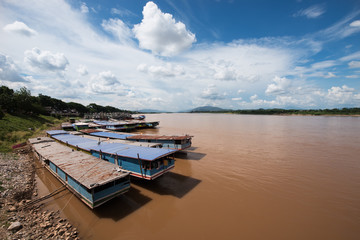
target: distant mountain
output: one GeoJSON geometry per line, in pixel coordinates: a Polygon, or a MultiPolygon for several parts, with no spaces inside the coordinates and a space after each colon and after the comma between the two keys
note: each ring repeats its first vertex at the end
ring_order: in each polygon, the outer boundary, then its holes
{"type": "Polygon", "coordinates": [[[218,107],[208,106],[201,106],[203,107],[198,107],[191,110],[189,111],[192,112],[211,112],[224,111],[226,110],[218,107]]]}

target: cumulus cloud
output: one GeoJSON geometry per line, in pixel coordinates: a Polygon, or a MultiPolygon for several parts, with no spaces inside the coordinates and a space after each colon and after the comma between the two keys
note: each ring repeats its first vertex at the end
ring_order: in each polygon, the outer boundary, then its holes
{"type": "Polygon", "coordinates": [[[92,76],[88,84],[89,89],[90,93],[101,94],[114,94],[120,96],[125,96],[129,94],[130,90],[121,84],[120,83],[116,76],[110,71],[103,71],[96,75],[92,76]]]}
{"type": "Polygon", "coordinates": [[[271,94],[276,95],[288,93],[291,86],[291,82],[289,79],[285,78],[276,77],[273,79],[274,83],[269,84],[265,92],[267,94],[271,94]]]}
{"type": "Polygon", "coordinates": [[[103,20],[102,25],[103,29],[113,34],[113,36],[117,38],[118,39],[120,43],[128,45],[133,43],[132,38],[131,40],[132,34],[132,32],[131,31],[123,21],[119,19],[111,19],[107,20],[103,20]]]}
{"type": "Polygon", "coordinates": [[[238,76],[237,70],[231,62],[222,60],[217,64],[213,65],[212,68],[215,71],[214,78],[218,80],[229,81],[237,80],[238,76]]]}
{"type": "Polygon", "coordinates": [[[330,101],[335,102],[338,104],[348,104],[356,102],[359,103],[360,101],[360,94],[356,93],[356,90],[345,85],[341,86],[343,87],[331,87],[328,91],[327,97],[330,101]]]}
{"type": "Polygon", "coordinates": [[[37,35],[37,32],[29,27],[24,23],[23,22],[15,21],[14,23],[6,25],[3,29],[7,32],[12,32],[23,35],[29,37],[37,35]]]}
{"type": "Polygon", "coordinates": [[[314,19],[319,17],[325,13],[325,7],[322,5],[313,5],[315,6],[311,6],[308,8],[299,10],[299,11],[292,16],[296,17],[300,17],[303,16],[310,19],[314,19]]]}
{"type": "Polygon", "coordinates": [[[25,78],[21,77],[18,70],[16,66],[10,57],[2,54],[0,54],[0,80],[11,82],[27,82],[27,80],[25,78]]]}
{"type": "Polygon", "coordinates": [[[78,69],[77,67],[77,71],[81,76],[85,76],[88,75],[88,70],[86,66],[84,65],[79,65],[78,69]]]}
{"type": "Polygon", "coordinates": [[[155,55],[170,56],[175,55],[191,47],[191,46],[196,40],[195,35],[186,29],[186,26],[181,22],[176,22],[172,15],[168,13],[163,13],[154,2],[148,2],[143,9],[143,18],[141,23],[134,26],[133,31],[136,37],[139,41],[140,48],[146,49],[152,51],[155,55]]]}
{"type": "Polygon", "coordinates": [[[64,71],[69,63],[67,59],[64,55],[63,53],[52,53],[49,51],[41,51],[41,50],[37,48],[32,48],[34,49],[25,51],[25,57],[24,61],[30,65],[32,67],[37,68],[42,70],[58,72],[56,71],[64,71]]]}
{"type": "Polygon", "coordinates": [[[154,65],[140,64],[137,68],[137,70],[141,72],[150,74],[156,77],[172,77],[179,76],[185,74],[185,71],[183,67],[179,65],[174,65],[170,63],[167,63],[163,65],[154,65]]]}

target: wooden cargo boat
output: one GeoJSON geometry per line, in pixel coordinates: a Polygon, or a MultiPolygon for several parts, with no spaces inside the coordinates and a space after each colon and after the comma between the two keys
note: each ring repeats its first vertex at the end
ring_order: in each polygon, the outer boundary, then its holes
{"type": "Polygon", "coordinates": [[[35,155],[50,172],[81,200],[89,207],[93,209],[103,204],[111,199],[120,195],[128,191],[130,186],[129,172],[119,168],[110,163],[104,161],[100,161],[94,157],[80,151],[76,151],[59,143],[48,137],[43,137],[41,138],[34,138],[29,140],[35,155]]]}

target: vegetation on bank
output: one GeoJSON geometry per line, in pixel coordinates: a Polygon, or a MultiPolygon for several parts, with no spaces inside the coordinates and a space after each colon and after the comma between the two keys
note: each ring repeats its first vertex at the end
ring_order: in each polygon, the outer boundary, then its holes
{"type": "Polygon", "coordinates": [[[208,111],[191,111],[191,113],[223,113],[242,114],[265,115],[360,115],[360,108],[344,108],[340,109],[334,108],[336,109],[310,109],[306,110],[288,109],[260,109],[238,110],[230,110],[208,111]]]}
{"type": "Polygon", "coordinates": [[[61,124],[64,119],[60,119],[50,116],[41,115],[35,116],[25,115],[23,114],[13,115],[6,113],[2,119],[0,119],[0,152],[8,152],[12,150],[12,146],[25,142],[29,138],[37,136],[43,131],[50,128],[61,124]]]}
{"type": "Polygon", "coordinates": [[[23,114],[35,116],[42,114],[43,115],[49,115],[53,112],[76,112],[79,116],[83,116],[86,113],[97,113],[102,112],[106,113],[115,112],[131,112],[129,111],[120,109],[110,106],[103,106],[92,103],[86,106],[79,103],[73,102],[69,102],[67,103],[55,98],[41,94],[37,96],[32,96],[30,91],[25,87],[24,87],[19,90],[15,91],[11,89],[6,86],[0,86],[0,120],[5,114],[3,113],[16,114],[23,114]]]}

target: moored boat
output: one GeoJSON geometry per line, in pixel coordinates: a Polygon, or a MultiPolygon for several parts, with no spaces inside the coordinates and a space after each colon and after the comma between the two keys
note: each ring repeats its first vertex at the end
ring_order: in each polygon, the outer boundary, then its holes
{"type": "Polygon", "coordinates": [[[46,131],[47,133],[52,138],[57,140],[76,149],[85,151],[90,153],[94,156],[112,163],[122,169],[129,171],[132,176],[150,180],[154,179],[160,176],[174,168],[175,162],[173,154],[179,150],[174,149],[156,148],[138,146],[129,144],[115,143],[110,143],[99,140],[91,139],[77,135],[69,134],[65,131],[59,130],[46,131]]]}
{"type": "Polygon", "coordinates": [[[76,151],[59,143],[48,137],[43,137],[41,138],[34,138],[29,140],[35,155],[49,171],[67,187],[71,191],[90,208],[95,208],[103,204],[111,199],[128,191],[130,187],[129,171],[118,168],[112,164],[104,161],[100,161],[94,157],[80,151],[76,151]]]}

